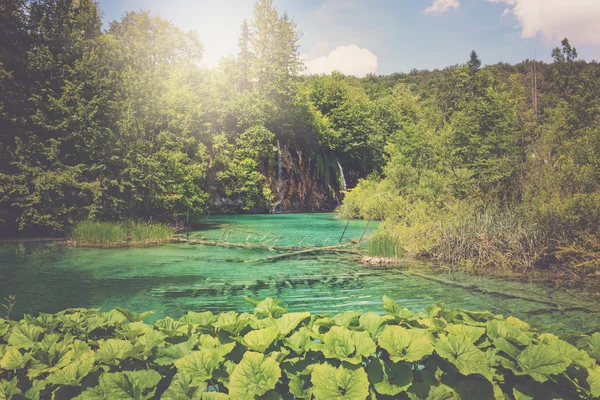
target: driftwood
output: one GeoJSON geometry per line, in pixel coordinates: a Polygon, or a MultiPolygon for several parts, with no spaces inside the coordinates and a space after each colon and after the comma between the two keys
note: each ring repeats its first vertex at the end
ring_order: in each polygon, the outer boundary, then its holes
{"type": "Polygon", "coordinates": [[[330,252],[337,253],[341,252],[350,253],[357,253],[353,250],[348,250],[339,247],[347,247],[350,245],[342,245],[340,246],[333,246],[319,247],[285,253],[272,256],[256,260],[248,260],[247,262],[251,263],[262,262],[274,262],[285,259],[293,258],[299,256],[317,253],[320,252],[330,252]]]}
{"type": "Polygon", "coordinates": [[[553,307],[552,309],[542,309],[546,312],[580,310],[596,313],[600,313],[600,307],[591,304],[577,303],[570,302],[561,304],[550,298],[534,297],[523,294],[515,294],[483,288],[477,285],[459,282],[445,279],[434,276],[427,275],[411,271],[402,271],[398,270],[399,273],[411,277],[416,277],[440,283],[451,286],[460,287],[472,291],[502,297],[522,300],[542,304],[553,307]]]}

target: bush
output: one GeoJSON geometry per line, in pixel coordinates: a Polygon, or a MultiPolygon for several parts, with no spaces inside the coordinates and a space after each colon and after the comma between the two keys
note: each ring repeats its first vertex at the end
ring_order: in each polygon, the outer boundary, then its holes
{"type": "Polygon", "coordinates": [[[413,313],[384,296],[383,303],[386,314],[347,312],[333,316],[314,315],[304,312],[287,313],[277,300],[251,301],[255,305],[254,314],[230,312],[218,314],[210,312],[190,312],[177,320],[167,317],[150,325],[141,321],[152,313],[137,314],[121,309],[105,312],[83,309],[71,309],[52,315],[27,316],[21,321],[0,320],[0,394],[5,398],[59,398],[100,399],[229,399],[276,398],[355,399],[378,398],[421,399],[590,399],[600,397],[600,333],[578,337],[570,343],[516,318],[504,318],[485,312],[470,312],[437,305],[428,308],[426,312],[413,313]]]}

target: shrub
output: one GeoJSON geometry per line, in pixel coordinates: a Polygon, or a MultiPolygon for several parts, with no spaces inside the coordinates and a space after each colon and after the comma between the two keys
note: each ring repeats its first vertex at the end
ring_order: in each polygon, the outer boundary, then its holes
{"type": "Polygon", "coordinates": [[[167,317],[151,325],[142,322],[150,313],[137,314],[121,309],[105,312],[83,309],[71,309],[52,315],[27,316],[21,321],[0,320],[0,394],[5,398],[62,398],[97,399],[234,399],[270,398],[360,399],[373,398],[428,399],[590,399],[600,397],[600,333],[578,337],[572,344],[516,318],[504,318],[485,312],[470,312],[436,305],[415,314],[385,296],[383,304],[386,314],[347,312],[333,316],[301,312],[287,313],[277,300],[250,301],[255,305],[254,314],[230,312],[218,314],[210,312],[190,312],[177,320],[167,317]]]}

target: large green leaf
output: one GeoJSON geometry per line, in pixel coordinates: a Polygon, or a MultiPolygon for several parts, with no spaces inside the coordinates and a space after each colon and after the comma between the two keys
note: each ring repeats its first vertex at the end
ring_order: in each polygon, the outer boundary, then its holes
{"type": "Polygon", "coordinates": [[[9,347],[4,355],[0,360],[0,368],[7,370],[14,370],[24,368],[29,360],[30,356],[28,352],[25,356],[16,348],[14,347],[9,347]]]}
{"type": "Polygon", "coordinates": [[[329,358],[335,358],[341,360],[352,357],[356,350],[353,338],[352,331],[344,327],[334,326],[326,333],[322,336],[323,344],[324,342],[323,351],[324,355],[329,358]]]}
{"type": "Polygon", "coordinates": [[[369,382],[366,373],[362,367],[345,364],[337,368],[327,364],[320,364],[315,367],[311,375],[311,381],[314,387],[313,392],[316,399],[323,400],[364,400],[369,394],[369,382]]]}
{"type": "Polygon", "coordinates": [[[125,324],[117,331],[123,338],[132,341],[134,341],[142,335],[153,331],[153,326],[149,325],[142,322],[134,322],[132,323],[125,324]]]}
{"type": "Polygon", "coordinates": [[[432,344],[431,340],[427,331],[423,329],[406,329],[400,326],[396,326],[388,325],[384,329],[378,338],[378,345],[387,351],[391,361],[396,362],[404,361],[415,362],[420,360],[426,356],[432,354],[434,348],[432,344]]]}
{"type": "Polygon", "coordinates": [[[487,362],[486,354],[474,345],[469,337],[463,335],[461,336],[450,334],[446,337],[442,336],[435,346],[435,351],[443,358],[447,360],[457,368],[460,373],[464,375],[479,374],[492,381],[492,372],[487,362]]]}
{"type": "Polygon", "coordinates": [[[198,336],[192,335],[187,341],[166,347],[167,348],[158,348],[157,355],[155,361],[158,365],[167,365],[172,363],[177,360],[182,358],[187,355],[190,354],[198,342],[198,336]]]}
{"type": "Polygon", "coordinates": [[[99,348],[96,354],[96,358],[99,362],[110,365],[118,365],[120,361],[132,355],[134,347],[128,340],[108,339],[100,342],[99,348]]]}
{"type": "Polygon", "coordinates": [[[374,360],[367,365],[367,372],[369,380],[373,385],[376,391],[380,394],[394,396],[406,391],[411,386],[413,379],[413,374],[411,365],[406,363],[399,363],[385,362],[381,360],[374,360]]]}
{"type": "Polygon", "coordinates": [[[596,361],[600,362],[600,332],[596,332],[589,337],[588,351],[589,355],[595,359],[596,361]]]}
{"type": "Polygon", "coordinates": [[[230,353],[234,349],[236,345],[236,341],[230,341],[232,342],[222,344],[219,339],[206,334],[200,335],[199,344],[199,348],[214,349],[222,356],[225,356],[230,353]]]}
{"type": "Polygon", "coordinates": [[[206,388],[206,383],[202,383],[194,382],[191,375],[179,370],[172,379],[170,385],[160,398],[163,400],[199,400],[202,398],[202,394],[206,388]]]}
{"type": "Polygon", "coordinates": [[[179,320],[176,320],[170,317],[166,317],[165,319],[159,320],[155,322],[155,326],[160,332],[164,334],[170,338],[178,336],[187,336],[189,332],[189,324],[183,322],[179,320]]]}
{"type": "Polygon", "coordinates": [[[473,343],[477,342],[485,332],[485,328],[466,325],[458,324],[448,324],[445,329],[449,333],[454,334],[458,336],[464,336],[468,337],[471,341],[473,343]]]}
{"type": "Polygon", "coordinates": [[[284,339],[284,344],[297,354],[303,354],[308,351],[312,343],[312,333],[308,328],[302,327],[297,331],[287,338],[284,339]]]}
{"type": "Polygon", "coordinates": [[[83,378],[85,378],[92,370],[95,360],[93,350],[81,356],[76,362],[75,362],[68,365],[49,375],[46,379],[47,382],[55,385],[76,386],[80,384],[83,378]]]}
{"type": "Polygon", "coordinates": [[[360,316],[359,321],[360,326],[364,327],[369,333],[373,339],[376,339],[378,335],[385,320],[382,316],[372,312],[368,312],[360,316]]]}
{"type": "Polygon", "coordinates": [[[558,340],[546,343],[542,342],[538,344],[533,344],[526,347],[517,358],[517,364],[516,368],[509,365],[504,365],[509,368],[517,375],[528,375],[539,382],[545,382],[553,375],[559,374],[565,371],[572,361],[566,356],[561,348],[558,340]]]}
{"type": "Polygon", "coordinates": [[[287,336],[291,332],[296,329],[299,324],[303,321],[310,317],[310,313],[306,312],[299,312],[297,313],[288,313],[283,315],[275,321],[276,325],[280,332],[283,336],[287,336]]]}
{"type": "Polygon", "coordinates": [[[532,343],[533,334],[522,330],[518,327],[503,320],[494,320],[487,322],[486,327],[487,335],[492,341],[499,338],[503,338],[517,345],[528,345],[532,343]]]}
{"type": "Polygon", "coordinates": [[[26,400],[38,400],[42,397],[42,393],[47,386],[46,382],[42,380],[34,380],[31,387],[26,392],[24,396],[26,400]]]}
{"type": "Polygon", "coordinates": [[[18,381],[17,377],[13,377],[11,380],[0,379],[0,400],[7,400],[12,399],[16,395],[22,392],[18,386],[18,381]]]}
{"type": "Polygon", "coordinates": [[[210,327],[213,323],[217,321],[217,315],[215,315],[209,311],[204,312],[189,312],[180,319],[184,322],[189,324],[196,325],[202,327],[210,327]]]}
{"type": "Polygon", "coordinates": [[[134,345],[135,349],[133,353],[134,357],[144,359],[146,359],[152,355],[155,348],[162,347],[164,342],[165,336],[164,334],[157,331],[152,330],[138,337],[138,338],[134,345]]]}
{"type": "Polygon", "coordinates": [[[223,330],[230,333],[234,335],[238,335],[244,328],[250,324],[255,317],[249,314],[245,313],[240,314],[233,312],[228,312],[219,314],[217,320],[213,325],[215,328],[223,330]]]}
{"type": "Polygon", "coordinates": [[[21,322],[13,327],[7,343],[19,349],[31,349],[39,339],[41,334],[44,332],[42,328],[37,326],[21,322]]]}
{"type": "Polygon", "coordinates": [[[142,321],[149,316],[154,314],[154,311],[149,311],[141,313],[137,313],[130,311],[130,310],[118,307],[115,307],[115,311],[116,310],[122,314],[129,322],[138,322],[142,321]]]}
{"type": "Polygon", "coordinates": [[[260,352],[264,352],[274,341],[278,337],[279,333],[279,329],[274,326],[273,327],[251,331],[245,335],[242,339],[241,343],[250,349],[260,352]]]}
{"type": "Polygon", "coordinates": [[[157,372],[152,370],[141,370],[137,371],[129,371],[114,373],[105,373],[100,376],[98,386],[87,390],[78,397],[83,400],[103,400],[107,399],[114,400],[128,400],[132,399],[139,400],[145,400],[153,397],[158,383],[161,379],[161,375],[157,372]]]}
{"type": "Polygon", "coordinates": [[[259,316],[264,317],[270,317],[277,318],[283,315],[287,310],[279,305],[282,301],[270,298],[267,298],[261,301],[254,300],[247,297],[244,298],[255,306],[254,313],[259,316]]]}
{"type": "Polygon", "coordinates": [[[254,398],[254,396],[260,396],[274,388],[281,375],[281,371],[277,362],[273,359],[262,354],[253,352],[246,352],[238,365],[236,366],[231,375],[229,385],[229,393],[232,400],[242,400],[254,398]]]}
{"type": "Polygon", "coordinates": [[[195,351],[178,360],[174,361],[174,364],[178,371],[182,371],[190,375],[195,384],[199,384],[204,381],[211,379],[213,373],[224,359],[215,349],[202,349],[199,351],[195,351]]]}

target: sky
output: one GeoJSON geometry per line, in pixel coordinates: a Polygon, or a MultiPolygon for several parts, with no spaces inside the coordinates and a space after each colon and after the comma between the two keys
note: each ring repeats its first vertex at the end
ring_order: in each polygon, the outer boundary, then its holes
{"type": "MultiPolygon", "coordinates": [[[[515,63],[530,58],[551,62],[551,51],[566,36],[577,50],[580,58],[587,60],[600,60],[600,0],[272,0],[279,13],[287,12],[302,33],[300,41],[300,53],[305,61],[306,73],[328,73],[334,70],[350,75],[363,76],[369,73],[388,74],[416,69],[438,69],[468,61],[470,51],[475,49],[484,65],[501,62],[515,63]]],[[[204,46],[203,65],[216,66],[222,57],[236,55],[241,22],[252,17],[253,0],[98,0],[103,16],[104,27],[108,28],[109,22],[120,18],[127,11],[149,10],[185,30],[196,30],[204,46]]]]}

